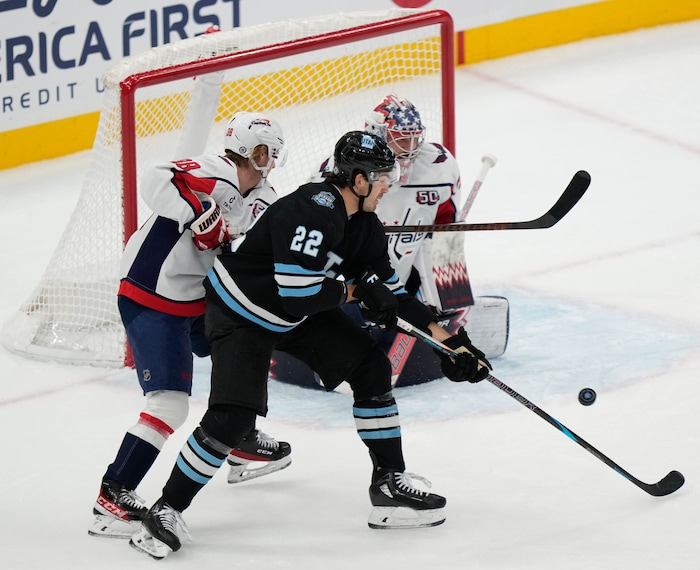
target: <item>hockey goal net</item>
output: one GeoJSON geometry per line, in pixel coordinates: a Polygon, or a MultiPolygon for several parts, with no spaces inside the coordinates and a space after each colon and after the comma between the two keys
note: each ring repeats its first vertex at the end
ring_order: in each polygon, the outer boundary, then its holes
{"type": "Polygon", "coordinates": [[[292,191],[308,179],[323,159],[331,153],[336,140],[347,130],[362,129],[365,115],[389,93],[396,92],[412,100],[420,111],[431,140],[441,142],[454,151],[453,23],[446,11],[395,10],[339,14],[220,31],[161,46],[123,60],[108,70],[103,78],[104,102],[89,168],[76,207],[42,278],[32,295],[3,327],[2,341],[9,350],[37,358],[104,366],[122,366],[125,361],[125,336],[116,303],[120,260],[125,240],[151,213],[138,197],[141,172],[155,161],[182,159],[207,151],[223,153],[223,127],[236,111],[263,111],[280,121],[287,140],[288,158],[284,167],[273,170],[269,178],[280,196],[292,191]]]}

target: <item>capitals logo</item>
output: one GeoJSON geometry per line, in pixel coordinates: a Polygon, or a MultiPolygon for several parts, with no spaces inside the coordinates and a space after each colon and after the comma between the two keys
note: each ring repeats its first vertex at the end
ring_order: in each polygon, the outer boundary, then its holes
{"type": "Polygon", "coordinates": [[[252,219],[257,219],[261,213],[265,211],[267,208],[267,204],[264,203],[260,201],[256,201],[253,205],[252,210],[252,219]]]}

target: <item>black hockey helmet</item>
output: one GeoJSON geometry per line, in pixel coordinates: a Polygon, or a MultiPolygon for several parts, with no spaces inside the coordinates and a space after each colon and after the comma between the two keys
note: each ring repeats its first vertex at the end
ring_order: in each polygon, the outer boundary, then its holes
{"type": "Polygon", "coordinates": [[[361,131],[350,131],[343,135],[336,143],[334,153],[334,165],[333,174],[350,182],[359,171],[371,182],[375,182],[379,173],[394,173],[393,182],[396,177],[396,161],[394,153],[384,139],[374,134],[361,131]]]}

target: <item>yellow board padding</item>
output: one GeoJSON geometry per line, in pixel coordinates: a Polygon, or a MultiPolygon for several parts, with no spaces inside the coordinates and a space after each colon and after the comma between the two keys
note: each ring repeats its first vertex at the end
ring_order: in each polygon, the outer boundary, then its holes
{"type": "MultiPolygon", "coordinates": [[[[600,36],[626,32],[642,28],[700,19],[700,0],[609,0],[561,10],[534,15],[458,32],[456,40],[456,63],[469,64],[600,36]]],[[[93,143],[99,119],[99,111],[0,133],[0,169],[15,167],[23,164],[62,156],[91,148],[93,143]]]]}
{"type": "MultiPolygon", "coordinates": [[[[227,120],[233,111],[259,111],[262,101],[266,109],[278,109],[321,100],[325,98],[358,91],[387,83],[396,78],[398,71],[401,78],[417,77],[438,72],[441,64],[440,38],[436,36],[419,41],[384,47],[369,51],[257,75],[225,83],[221,87],[220,101],[215,121],[227,120]],[[348,71],[362,69],[364,73],[358,74],[348,71]]],[[[144,137],[182,128],[190,98],[190,93],[175,93],[136,103],[136,132],[138,137],[144,137]],[[166,108],[172,111],[178,109],[182,111],[169,113],[167,124],[148,120],[148,116],[162,116],[161,110],[166,108]]]]}
{"type": "Polygon", "coordinates": [[[643,28],[700,19],[700,0],[607,0],[561,10],[524,17],[464,31],[458,33],[456,61],[458,65],[467,65],[534,50],[601,36],[622,33],[643,28]]]}
{"type": "Polygon", "coordinates": [[[86,114],[0,133],[0,170],[42,160],[55,158],[82,151],[91,148],[95,137],[100,114],[98,111],[86,114]]]}

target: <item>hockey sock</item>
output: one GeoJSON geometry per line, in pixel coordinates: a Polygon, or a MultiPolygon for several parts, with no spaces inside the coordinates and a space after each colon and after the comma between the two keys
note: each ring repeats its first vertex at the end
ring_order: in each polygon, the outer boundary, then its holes
{"type": "Polygon", "coordinates": [[[113,463],[108,466],[104,479],[114,480],[130,490],[135,490],[157,458],[160,450],[155,446],[132,434],[127,431],[113,463]]]}
{"type": "Polygon", "coordinates": [[[375,472],[373,479],[388,471],[405,471],[405,465],[402,450],[401,432],[398,408],[393,397],[383,397],[377,399],[358,401],[354,402],[353,411],[356,427],[360,437],[368,448],[374,464],[375,472]]]}
{"type": "Polygon", "coordinates": [[[163,498],[168,505],[180,512],[184,511],[191,503],[198,492],[211,480],[230,452],[231,448],[208,436],[201,427],[198,427],[188,439],[179,454],[172,472],[163,490],[163,498]]]}
{"type": "Polygon", "coordinates": [[[187,395],[174,392],[148,393],[148,406],[162,413],[163,410],[157,407],[160,401],[166,398],[184,401],[184,405],[174,405],[169,401],[167,411],[174,410],[181,419],[174,417],[167,423],[147,411],[141,412],[138,423],[133,426],[127,431],[114,461],[108,468],[104,478],[116,481],[130,490],[135,490],[153,464],[168,438],[175,430],[168,424],[173,423],[178,427],[183,421],[187,414],[187,395]]]}

